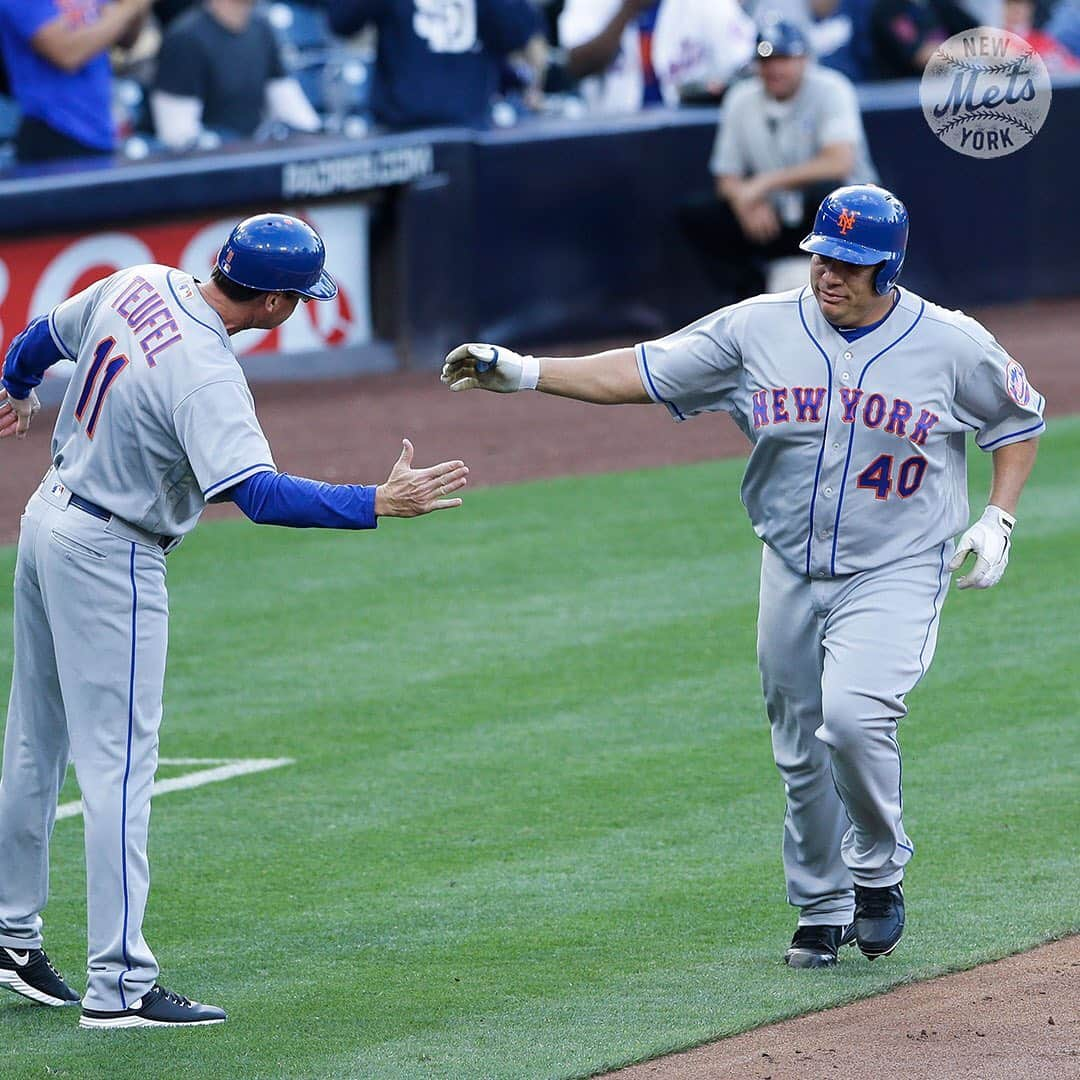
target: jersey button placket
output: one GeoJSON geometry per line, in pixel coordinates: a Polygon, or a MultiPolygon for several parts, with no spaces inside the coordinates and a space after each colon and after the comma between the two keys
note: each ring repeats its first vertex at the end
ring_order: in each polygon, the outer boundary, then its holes
{"type": "MultiPolygon", "coordinates": [[[[847,438],[837,434],[837,429],[848,430],[845,425],[838,423],[833,428],[833,417],[826,435],[829,441],[826,455],[830,460],[835,473],[828,484],[822,488],[822,503],[828,512],[828,522],[823,521],[818,529],[816,538],[822,542],[823,549],[829,553],[823,560],[826,566],[830,566],[831,546],[834,541],[836,508],[840,493],[840,484],[848,443],[847,438]]],[[[854,353],[850,348],[834,354],[834,362],[838,375],[840,388],[845,391],[853,385],[853,376],[850,369],[854,360],[854,353]]],[[[815,577],[826,578],[830,576],[828,570],[821,570],[815,577]]]]}
{"type": "Polygon", "coordinates": [[[843,456],[840,442],[835,432],[839,423],[835,408],[830,413],[822,436],[824,447],[821,461],[822,467],[818,479],[817,496],[811,529],[812,557],[810,567],[810,576],[817,579],[827,578],[831,549],[829,543],[832,537],[836,490],[843,463],[843,456]]]}

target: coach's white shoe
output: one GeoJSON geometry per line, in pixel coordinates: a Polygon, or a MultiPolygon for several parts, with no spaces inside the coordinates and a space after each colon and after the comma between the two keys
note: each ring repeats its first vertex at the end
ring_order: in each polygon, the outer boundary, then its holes
{"type": "Polygon", "coordinates": [[[145,995],[126,1010],[116,1011],[100,1011],[83,1008],[79,1026],[84,1029],[103,1029],[149,1027],[183,1027],[225,1023],[226,1013],[218,1007],[195,1002],[155,984],[145,995]]]}

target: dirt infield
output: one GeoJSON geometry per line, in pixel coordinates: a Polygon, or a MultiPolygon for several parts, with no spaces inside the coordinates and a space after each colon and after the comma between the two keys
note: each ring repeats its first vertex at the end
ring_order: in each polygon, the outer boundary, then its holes
{"type": "MultiPolygon", "coordinates": [[[[705,460],[745,452],[745,442],[728,418],[712,414],[679,426],[657,407],[606,409],[532,395],[503,398],[478,393],[450,396],[432,372],[305,384],[255,385],[256,403],[280,469],[330,480],[374,483],[383,480],[398,453],[402,434],[415,442],[419,465],[460,456],[470,464],[472,485],[489,485],[537,477],[594,473],[705,460]]],[[[655,1080],[727,1078],[742,1080],[815,1080],[822,1077],[1046,1080],[1080,1076],[1080,939],[1072,938],[1019,957],[831,1011],[764,1028],[687,1053],[624,1070],[619,1077],[655,1080]]],[[[1074,355],[1080,331],[1080,300],[1039,302],[975,313],[1025,366],[1033,383],[1047,396],[1050,416],[1080,412],[1080,375],[1074,355]]],[[[27,441],[8,440],[0,450],[0,543],[16,538],[21,507],[48,465],[51,415],[44,413],[27,441]]],[[[214,507],[208,516],[236,513],[232,508],[214,507]]]]}
{"type": "Polygon", "coordinates": [[[844,1080],[1064,1080],[1080,1076],[1080,938],[1072,937],[1036,950],[958,974],[908,986],[854,1004],[776,1024],[697,1049],[608,1074],[619,1080],[814,1080],[833,1077],[844,1080]]]}

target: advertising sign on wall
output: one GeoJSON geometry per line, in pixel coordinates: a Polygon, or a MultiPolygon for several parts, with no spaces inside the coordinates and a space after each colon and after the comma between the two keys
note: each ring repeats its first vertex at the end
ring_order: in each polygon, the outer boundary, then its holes
{"type": "MultiPolygon", "coordinates": [[[[202,218],[78,235],[72,234],[30,239],[0,240],[0,336],[4,350],[26,323],[99,279],[118,270],[142,263],[160,263],[180,268],[205,281],[223,242],[242,213],[224,217],[202,218]]],[[[303,304],[288,322],[272,331],[246,331],[232,338],[237,356],[325,353],[371,341],[371,319],[368,268],[368,214],[364,205],[323,205],[285,209],[313,225],[327,242],[327,268],[339,283],[339,294],[335,301],[303,304]]],[[[66,378],[71,364],[58,364],[49,375],[66,378]]]]}

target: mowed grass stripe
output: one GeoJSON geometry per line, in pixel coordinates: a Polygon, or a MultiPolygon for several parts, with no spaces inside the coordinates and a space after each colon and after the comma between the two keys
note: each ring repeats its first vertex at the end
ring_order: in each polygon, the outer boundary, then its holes
{"type": "MultiPolygon", "coordinates": [[[[911,931],[895,957],[871,965],[848,952],[839,971],[805,978],[778,962],[795,917],[784,901],[779,852],[784,797],[772,761],[754,654],[759,547],[738,504],[739,461],[475,491],[464,510],[417,522],[386,522],[370,537],[301,533],[224,522],[202,526],[170,560],[172,635],[162,754],[169,757],[295,757],[288,769],[170,795],[155,804],[151,854],[154,879],[146,929],[168,984],[231,1009],[223,1029],[183,1033],[78,1034],[71,1014],[0,999],[0,1075],[246,1077],[574,1077],[1006,954],[1075,929],[1077,844],[1077,588],[1070,567],[1080,538],[1080,497],[1074,481],[1080,421],[1055,422],[1021,510],[1012,563],[1002,588],[949,595],[935,667],[911,697],[912,714],[902,727],[908,824],[918,849],[908,880],[911,931]]],[[[54,834],[53,896],[46,914],[47,947],[76,983],[85,949],[81,825],[65,820],[54,834]]],[[[971,504],[982,505],[989,461],[975,456],[971,504]]]]}

